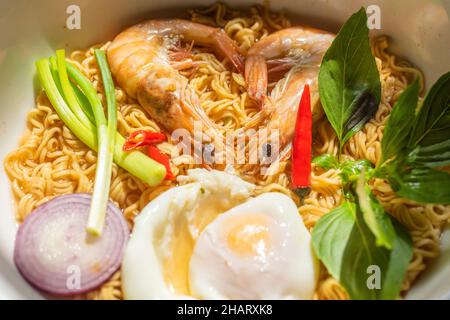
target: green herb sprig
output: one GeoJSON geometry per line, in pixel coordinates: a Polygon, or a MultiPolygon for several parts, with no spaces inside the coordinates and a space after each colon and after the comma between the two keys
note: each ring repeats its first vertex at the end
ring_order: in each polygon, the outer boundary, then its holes
{"type": "Polygon", "coordinates": [[[381,178],[387,179],[396,193],[400,196],[421,203],[450,204],[450,173],[439,168],[450,165],[450,72],[440,77],[432,87],[422,103],[418,113],[416,113],[419,87],[416,81],[404,91],[394,106],[385,128],[385,132],[382,142],[383,161],[380,165],[381,178]]]}
{"type": "MultiPolygon", "coordinates": [[[[321,101],[328,119],[335,131],[339,141],[339,156],[323,155],[317,157],[312,161],[319,167],[339,170],[345,201],[338,207],[319,219],[312,233],[313,248],[332,276],[342,284],[352,299],[394,299],[398,297],[407,267],[412,256],[412,241],[406,229],[391,216],[386,213],[383,207],[372,193],[368,181],[387,172],[386,167],[374,169],[369,160],[343,160],[340,156],[344,144],[371,119],[378,109],[381,95],[381,85],[380,78],[370,46],[365,9],[363,8],[349,19],[343,26],[324,57],[319,75],[319,88],[321,101]],[[371,267],[376,267],[381,273],[381,287],[373,289],[367,283],[369,276],[368,271],[371,267]]],[[[387,131],[386,135],[396,143],[384,143],[383,148],[386,159],[390,159],[399,147],[407,145],[409,136],[403,132],[412,126],[415,107],[411,110],[405,110],[392,117],[397,126],[403,128],[402,132],[387,131]],[[409,115],[409,123],[405,124],[400,120],[409,115]]],[[[416,105],[418,98],[418,83],[400,98],[398,103],[416,105]]]]}
{"type": "Polygon", "coordinates": [[[363,127],[365,123],[371,119],[378,109],[381,97],[381,87],[380,76],[371,49],[365,9],[361,8],[358,12],[351,16],[341,29],[326,53],[321,64],[319,75],[319,88],[320,100],[329,121],[334,129],[339,140],[339,155],[346,141],[363,127]]]}
{"type": "Polygon", "coordinates": [[[388,215],[371,191],[367,181],[375,177],[387,179],[398,195],[417,202],[446,204],[450,204],[450,174],[439,168],[450,164],[450,73],[446,73],[433,85],[418,112],[416,112],[419,98],[419,86],[417,80],[406,88],[394,105],[385,127],[382,142],[382,162],[375,168],[366,160],[347,161],[341,162],[334,155],[322,155],[315,158],[312,162],[323,169],[339,169],[345,196],[347,200],[340,206],[319,220],[314,229],[312,236],[314,250],[331,274],[342,284],[353,299],[394,299],[398,296],[407,266],[412,256],[412,241],[406,230],[392,217],[388,215]],[[364,268],[370,265],[377,265],[382,272],[381,290],[368,289],[366,282],[368,276],[364,268]]]}

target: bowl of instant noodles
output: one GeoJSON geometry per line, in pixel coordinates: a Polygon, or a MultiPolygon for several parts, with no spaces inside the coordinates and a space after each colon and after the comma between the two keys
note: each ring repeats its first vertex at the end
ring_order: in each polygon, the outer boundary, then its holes
{"type": "Polygon", "coordinates": [[[0,71],[0,151],[2,162],[0,190],[0,299],[8,299],[274,299],[327,300],[368,299],[449,299],[450,233],[446,230],[450,215],[450,1],[413,0],[279,1],[191,1],[188,6],[180,1],[84,1],[74,4],[69,1],[30,3],[26,1],[8,1],[1,4],[0,71]]]}

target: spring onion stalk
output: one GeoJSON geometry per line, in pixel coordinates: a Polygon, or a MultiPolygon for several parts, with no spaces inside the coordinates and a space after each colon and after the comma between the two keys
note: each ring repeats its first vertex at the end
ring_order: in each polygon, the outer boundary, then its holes
{"type": "MultiPolygon", "coordinates": [[[[128,152],[123,152],[122,147],[125,142],[125,138],[117,132],[116,134],[115,141],[114,162],[135,176],[151,186],[156,186],[163,180],[166,174],[166,169],[162,165],[138,151],[128,152]],[[142,162],[147,162],[144,166],[142,162]]],[[[79,84],[81,89],[80,80],[87,86],[91,86],[93,88],[89,80],[76,68],[69,63],[65,63],[70,77],[76,81],[79,84]]],[[[89,106],[82,108],[85,109],[89,109],[89,106]]]]}
{"type": "MultiPolygon", "coordinates": [[[[101,109],[102,119],[98,119],[95,110],[94,115],[96,119],[97,129],[103,128],[103,121],[107,123],[105,140],[104,149],[102,149],[102,140],[100,144],[99,161],[103,159],[103,162],[97,164],[96,177],[94,188],[93,199],[90,210],[87,227],[88,232],[95,235],[101,235],[105,220],[107,204],[110,187],[114,147],[114,142],[116,134],[117,124],[117,115],[115,94],[115,90],[112,78],[106,59],[105,52],[96,48],[95,53],[96,59],[101,72],[107,107],[107,113],[108,117],[107,122],[101,109]],[[100,152],[104,152],[102,158],[100,152]]],[[[104,133],[99,130],[98,133],[99,139],[104,133]]]]}
{"type": "MultiPolygon", "coordinates": [[[[90,123],[95,125],[95,119],[89,102],[86,97],[76,84],[69,80],[70,86],[71,86],[76,97],[77,102],[79,106],[82,110],[86,117],[82,116],[78,116],[79,119],[83,119],[88,118],[90,123]]],[[[60,81],[60,77],[58,69],[57,59],[52,55],[49,59],[51,72],[58,89],[62,96],[64,96],[66,103],[69,103],[66,98],[60,81]]],[[[81,110],[76,106],[69,106],[71,109],[77,111],[81,110]]],[[[67,69],[65,73],[67,75],[67,69]]]]}
{"type": "MultiPolygon", "coordinates": [[[[50,69],[52,75],[59,92],[64,98],[69,107],[74,113],[78,119],[83,119],[82,123],[85,125],[87,130],[94,130],[96,133],[95,123],[95,119],[90,105],[86,97],[76,84],[69,80],[70,85],[75,95],[77,105],[70,105],[70,101],[68,101],[64,93],[59,74],[57,60],[54,56],[49,57],[50,69]],[[84,113],[84,116],[76,113],[84,113]],[[86,122],[86,117],[88,118],[89,122],[86,122]],[[92,123],[94,127],[90,125],[92,123]]],[[[67,69],[65,73],[67,75],[67,69]]]]}
{"type": "MultiPolygon", "coordinates": [[[[86,125],[80,122],[66,102],[60,92],[62,92],[61,87],[58,88],[59,80],[57,71],[52,74],[52,69],[48,59],[41,59],[36,62],[37,71],[41,84],[54,108],[65,125],[86,145],[92,150],[97,151],[97,139],[96,128],[93,132],[86,129],[86,125]]],[[[139,151],[125,152],[122,149],[125,139],[116,131],[114,153],[114,162],[134,176],[151,186],[156,186],[164,179],[166,172],[164,167],[139,151]]],[[[74,79],[74,75],[85,78],[83,74],[76,68],[68,64],[67,69],[71,78],[74,79]]],[[[83,106],[83,110],[89,110],[90,106],[83,106]]],[[[86,102],[88,99],[79,100],[80,103],[86,102]]]]}
{"type": "Polygon", "coordinates": [[[94,129],[92,124],[90,120],[85,113],[81,106],[69,79],[66,67],[65,50],[56,50],[56,59],[58,74],[62,89],[62,94],[63,94],[68,105],[72,110],[74,114],[78,117],[81,122],[88,126],[90,126],[90,130],[94,129]]]}
{"type": "Polygon", "coordinates": [[[49,58],[49,64],[52,77],[59,92],[64,99],[64,97],[63,92],[60,80],[59,79],[58,69],[57,67],[56,58],[52,56],[52,57],[49,58]]]}
{"type": "Polygon", "coordinates": [[[53,78],[50,68],[49,59],[41,59],[36,62],[36,65],[40,81],[50,101],[61,119],[78,138],[92,149],[96,148],[96,139],[97,141],[96,133],[91,131],[87,130],[84,124],[80,122],[66,103],[58,88],[57,84],[53,78]]]}
{"type": "MultiPolygon", "coordinates": [[[[112,168],[112,162],[114,147],[114,142],[116,127],[116,118],[114,114],[110,117],[114,120],[109,125],[106,119],[101,101],[95,89],[91,84],[87,84],[88,80],[84,78],[75,79],[81,88],[90,104],[94,115],[98,139],[97,143],[98,147],[95,180],[87,227],[87,231],[93,235],[100,236],[103,229],[107,204],[109,197],[109,193],[112,168]]],[[[79,110],[72,110],[77,115],[81,109],[74,92],[71,87],[66,73],[66,67],[64,51],[58,50],[57,54],[58,70],[64,93],[70,105],[77,108],[79,110]]],[[[116,113],[115,106],[115,101],[111,102],[109,98],[107,104],[112,104],[112,108],[108,105],[108,112],[110,112],[113,107],[114,109],[112,113],[116,113]]],[[[85,119],[80,121],[84,123],[90,123],[86,115],[83,113],[85,119]]],[[[103,79],[107,78],[104,75],[105,71],[101,69],[103,79]]],[[[105,84],[105,89],[108,90],[109,86],[105,84]]]]}
{"type": "MultiPolygon", "coordinates": [[[[103,113],[103,108],[100,100],[94,88],[87,87],[88,91],[87,99],[90,105],[94,107],[94,116],[95,124],[88,118],[81,106],[69,79],[66,67],[65,50],[56,50],[56,62],[53,56],[49,59],[53,72],[54,77],[59,85],[57,85],[64,97],[67,104],[73,113],[89,132],[96,132],[99,139],[97,142],[98,148],[98,156],[97,160],[95,181],[87,227],[87,231],[91,234],[96,236],[100,236],[103,229],[109,195],[115,134],[117,121],[116,120],[115,100],[108,99],[108,106],[111,105],[115,108],[108,108],[108,112],[112,114],[111,129],[108,128],[106,119],[103,113]],[[55,74],[57,71],[57,78],[55,74]]],[[[105,70],[101,70],[103,75],[105,70]]]]}
{"type": "Polygon", "coordinates": [[[80,106],[82,110],[92,124],[95,124],[95,118],[93,114],[92,110],[86,97],[76,84],[70,82],[77,99],[80,106]]]}

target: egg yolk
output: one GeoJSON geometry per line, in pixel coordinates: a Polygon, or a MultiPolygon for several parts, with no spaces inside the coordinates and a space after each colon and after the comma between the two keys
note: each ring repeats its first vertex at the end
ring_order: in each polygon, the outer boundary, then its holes
{"type": "Polygon", "coordinates": [[[237,255],[242,256],[265,256],[270,249],[271,237],[269,228],[270,224],[270,220],[266,215],[258,214],[243,214],[245,215],[232,217],[226,220],[227,240],[229,249],[237,255]]]}

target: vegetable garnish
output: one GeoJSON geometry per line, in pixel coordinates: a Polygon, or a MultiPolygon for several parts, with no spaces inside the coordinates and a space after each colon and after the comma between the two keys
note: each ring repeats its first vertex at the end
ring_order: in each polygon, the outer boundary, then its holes
{"type": "Polygon", "coordinates": [[[40,290],[54,295],[63,296],[75,295],[90,291],[98,287],[112,276],[120,266],[129,234],[128,226],[119,208],[109,201],[107,205],[106,220],[102,237],[91,237],[86,231],[89,210],[92,198],[90,194],[82,193],[77,193],[55,197],[41,205],[32,212],[19,227],[15,242],[14,259],[16,266],[25,279],[40,290]]]}
{"type": "Polygon", "coordinates": [[[320,100],[329,121],[334,129],[339,140],[339,154],[346,141],[363,127],[365,123],[369,121],[377,111],[381,97],[381,87],[380,76],[371,49],[367,24],[367,17],[365,9],[361,8],[358,12],[351,16],[341,29],[326,53],[320,66],[319,79],[319,86],[320,100]]]}
{"type": "Polygon", "coordinates": [[[95,180],[90,213],[87,226],[87,230],[92,234],[97,236],[101,235],[104,222],[107,203],[109,196],[110,183],[112,171],[112,167],[115,137],[117,123],[115,95],[113,81],[106,61],[106,57],[103,51],[95,50],[95,55],[101,72],[107,104],[108,118],[108,122],[105,116],[101,101],[96,91],[87,79],[78,76],[77,83],[85,95],[92,109],[95,120],[95,127],[90,121],[83,111],[68,78],[64,50],[56,50],[59,79],[64,95],[71,109],[81,122],[87,125],[90,130],[97,129],[97,139],[98,151],[95,180]]]}
{"type": "Polygon", "coordinates": [[[41,59],[36,62],[36,66],[40,81],[45,91],[47,96],[61,119],[80,140],[91,148],[96,148],[96,133],[88,130],[86,125],[80,121],[70,109],[60,92],[50,70],[49,59],[41,59]]]}
{"type": "MultiPolygon", "coordinates": [[[[418,127],[419,131],[426,133],[421,135],[415,133],[414,128],[420,120],[415,116],[419,87],[417,81],[401,95],[394,107],[386,126],[382,143],[383,160],[376,168],[367,160],[341,160],[340,155],[344,144],[371,119],[376,112],[380,101],[381,91],[380,79],[374,57],[371,51],[366,22],[367,18],[365,10],[361,9],[346,22],[324,57],[319,74],[319,86],[320,98],[327,117],[335,131],[339,141],[339,152],[337,157],[333,155],[322,155],[312,160],[320,168],[339,170],[345,200],[341,205],[319,219],[312,232],[313,247],[319,259],[323,262],[330,274],[342,284],[352,299],[396,299],[399,295],[406,271],[412,256],[412,240],[406,229],[386,212],[373,193],[368,182],[375,177],[388,179],[398,195],[414,200],[439,200],[439,203],[450,202],[449,192],[443,191],[445,182],[450,183],[450,174],[435,170],[422,164],[416,166],[414,157],[422,150],[419,141],[427,141],[426,134],[433,131],[418,127]],[[382,287],[377,290],[372,290],[367,287],[369,267],[376,266],[380,269],[382,287]],[[421,190],[421,198],[416,190],[420,185],[419,181],[430,190],[421,190]],[[413,136],[420,137],[412,150],[408,146],[412,145],[413,136]],[[439,185],[442,189],[431,194],[429,192],[439,185]],[[427,178],[424,172],[428,170],[434,171],[427,178]]],[[[435,110],[420,111],[424,119],[430,119],[434,116],[441,117],[433,124],[439,123],[438,128],[449,128],[450,124],[445,124],[446,118],[442,110],[449,110],[450,81],[443,76],[430,96],[428,105],[435,104],[435,110]]],[[[448,138],[441,130],[435,130],[436,134],[431,140],[437,150],[445,150],[440,143],[445,144],[448,138]]],[[[450,152],[445,156],[439,155],[439,159],[430,157],[430,161],[436,160],[439,164],[450,162],[450,152]]]]}
{"type": "Polygon", "coordinates": [[[305,196],[309,193],[310,189],[311,161],[312,135],[312,117],[311,106],[310,89],[308,83],[304,86],[298,110],[294,136],[292,143],[292,183],[294,192],[303,200],[305,196]]]}
{"type": "Polygon", "coordinates": [[[394,227],[395,233],[391,250],[376,245],[375,237],[364,220],[360,204],[347,201],[319,219],[312,232],[312,243],[317,256],[324,264],[331,275],[342,284],[352,299],[396,299],[400,291],[406,270],[412,257],[412,241],[407,231],[391,216],[386,215],[394,227]],[[369,278],[373,269],[378,267],[381,285],[379,289],[371,289],[368,285],[369,278]]]}
{"type": "MultiPolygon", "coordinates": [[[[56,66],[59,77],[59,80],[61,84],[62,92],[66,101],[68,105],[79,120],[83,123],[88,126],[90,130],[95,129],[95,126],[91,122],[89,118],[84,112],[80,104],[76,94],[70,81],[67,72],[65,57],[65,50],[56,50],[56,66]]],[[[50,61],[53,66],[52,60],[55,58],[51,57],[50,61]]]]}
{"type": "Polygon", "coordinates": [[[417,81],[413,82],[400,96],[395,104],[385,127],[382,143],[382,161],[375,169],[365,160],[354,160],[341,162],[333,155],[322,155],[312,160],[315,164],[327,169],[333,168],[339,170],[346,200],[342,205],[319,219],[312,233],[313,245],[317,255],[325,265],[330,273],[342,284],[353,299],[394,299],[398,296],[407,266],[412,256],[412,242],[406,230],[393,218],[385,212],[382,206],[373,194],[367,181],[374,177],[388,179],[393,189],[399,196],[419,202],[450,204],[450,174],[437,168],[450,163],[450,139],[445,129],[450,127],[450,72],[440,78],[432,87],[417,115],[416,110],[419,94],[419,86],[417,81]],[[380,268],[383,284],[380,290],[367,290],[367,275],[366,268],[370,265],[376,265],[380,268]],[[353,257],[360,257],[357,261],[353,257]]]}
{"type": "Polygon", "coordinates": [[[395,232],[389,216],[385,212],[383,207],[372,193],[370,188],[365,179],[365,170],[362,169],[355,187],[354,190],[357,197],[359,206],[363,215],[364,220],[368,227],[372,232],[376,239],[376,245],[379,247],[384,247],[390,250],[392,249],[395,238],[395,232]]]}
{"type": "MultiPolygon", "coordinates": [[[[89,123],[81,122],[68,105],[61,90],[58,87],[59,79],[58,72],[53,72],[48,59],[41,59],[36,62],[37,72],[42,86],[45,91],[47,96],[58,115],[67,127],[86,145],[93,150],[97,152],[97,136],[96,129],[91,129],[89,123]]],[[[151,186],[157,186],[164,178],[166,173],[164,167],[144,154],[137,151],[125,153],[122,149],[125,140],[120,134],[116,132],[114,154],[114,161],[121,167],[133,175],[151,186]]],[[[92,111],[84,94],[75,86],[76,90],[74,89],[80,104],[87,117],[93,119],[92,112],[87,112],[87,110],[92,111]]],[[[66,64],[67,70],[73,81],[77,83],[83,78],[89,83],[89,80],[76,68],[69,64],[66,64]]]]}
{"type": "Polygon", "coordinates": [[[331,155],[321,155],[312,161],[320,167],[337,169],[341,171],[340,175],[343,186],[346,202],[326,215],[317,222],[312,234],[313,246],[318,256],[333,276],[342,284],[353,299],[394,299],[398,296],[406,269],[412,256],[412,243],[410,237],[397,221],[386,213],[372,192],[366,180],[375,177],[388,179],[393,189],[399,196],[419,202],[450,204],[450,173],[435,169],[450,163],[450,139],[445,128],[450,128],[450,72],[440,78],[432,87],[417,115],[416,110],[419,94],[419,85],[416,80],[402,93],[395,104],[385,127],[382,143],[382,161],[375,169],[363,160],[347,161],[340,163],[337,158],[331,155]],[[381,290],[367,290],[367,274],[365,269],[370,265],[377,265],[382,272],[381,290]],[[360,257],[357,261],[353,257],[360,257]]]}
{"type": "Polygon", "coordinates": [[[137,130],[130,135],[126,140],[123,146],[123,151],[130,151],[142,146],[146,146],[166,141],[166,137],[163,133],[153,132],[146,130],[137,130]]]}
{"type": "Polygon", "coordinates": [[[170,180],[174,180],[175,178],[171,170],[170,165],[169,157],[165,154],[160,151],[157,147],[153,145],[149,145],[148,148],[148,153],[149,157],[161,164],[165,166],[166,170],[166,174],[165,179],[170,180]]]}
{"type": "Polygon", "coordinates": [[[97,127],[98,149],[95,180],[91,206],[87,227],[87,231],[94,235],[99,236],[101,235],[105,220],[107,202],[109,198],[109,194],[112,171],[113,156],[116,130],[117,126],[117,115],[114,84],[109,69],[104,51],[96,49],[94,53],[100,70],[106,99],[108,121],[106,119],[101,102],[95,91],[91,93],[87,92],[88,88],[82,85],[80,85],[92,107],[97,127]]]}
{"type": "Polygon", "coordinates": [[[123,145],[123,151],[130,151],[140,147],[148,146],[148,156],[152,159],[161,164],[166,168],[166,173],[165,180],[174,180],[175,178],[171,170],[170,165],[170,161],[169,157],[160,151],[154,144],[160,143],[166,141],[166,136],[161,133],[153,132],[146,130],[139,130],[132,133],[127,139],[123,145]]]}
{"type": "MultiPolygon", "coordinates": [[[[125,139],[116,131],[114,154],[114,161],[120,166],[135,176],[151,186],[156,186],[164,179],[165,173],[165,168],[142,153],[137,151],[126,153],[122,149],[125,139]]],[[[74,79],[77,84],[82,84],[88,86],[95,90],[88,79],[76,68],[70,64],[66,63],[67,68],[70,76],[74,79]]],[[[82,109],[91,109],[90,105],[82,109]]]]}
{"type": "Polygon", "coordinates": [[[394,191],[399,195],[408,199],[423,203],[450,204],[450,173],[439,169],[439,168],[450,164],[450,136],[448,132],[450,125],[450,72],[440,77],[430,90],[417,114],[415,113],[419,88],[417,81],[405,90],[398,99],[388,120],[382,142],[383,163],[378,166],[379,177],[388,179],[394,191]]]}
{"type": "Polygon", "coordinates": [[[414,83],[404,90],[394,105],[390,114],[383,132],[383,138],[381,142],[382,152],[382,163],[393,158],[407,146],[410,132],[414,122],[415,116],[415,112],[419,97],[419,84],[417,80],[414,83]]]}
{"type": "Polygon", "coordinates": [[[319,219],[312,232],[313,247],[319,259],[323,262],[327,269],[344,287],[352,299],[394,299],[398,297],[407,267],[412,256],[412,241],[406,229],[385,211],[371,191],[366,179],[373,177],[375,171],[368,160],[349,160],[339,163],[336,157],[322,155],[312,161],[320,166],[337,169],[341,171],[340,175],[346,200],[339,206],[319,219]],[[382,286],[380,290],[372,290],[367,287],[368,271],[370,266],[379,266],[382,286]]]}

